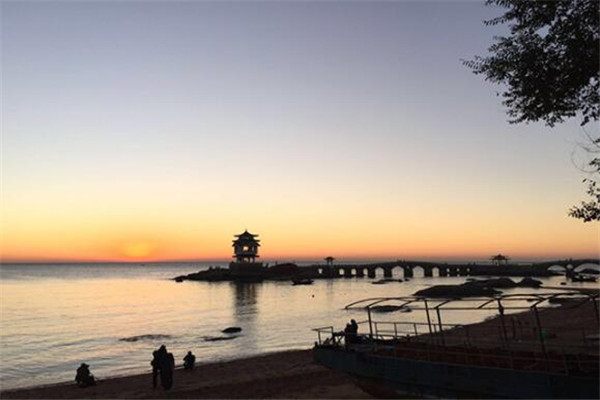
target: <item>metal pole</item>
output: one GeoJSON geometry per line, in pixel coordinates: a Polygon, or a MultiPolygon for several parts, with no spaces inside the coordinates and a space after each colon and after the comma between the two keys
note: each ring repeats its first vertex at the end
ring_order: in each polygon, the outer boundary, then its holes
{"type": "Polygon", "coordinates": [[[498,308],[500,315],[502,330],[502,335],[504,343],[505,344],[506,344],[507,338],[506,328],[505,324],[504,313],[504,308],[501,303],[499,298],[498,300],[498,308]]]}
{"type": "Polygon", "coordinates": [[[536,306],[533,307],[533,308],[536,320],[540,342],[543,354],[546,355],[546,351],[544,341],[544,339],[541,327],[541,323],[539,318],[539,314],[536,306]]]}
{"type": "Polygon", "coordinates": [[[429,333],[430,333],[430,338],[433,339],[433,334],[432,330],[430,317],[429,312],[428,304],[426,299],[424,299],[425,308],[427,317],[429,333]]]}
{"type": "Polygon", "coordinates": [[[370,306],[367,306],[367,310],[368,314],[369,326],[370,338],[372,341],[373,337],[373,331],[372,324],[371,313],[370,306]]]}
{"type": "Polygon", "coordinates": [[[444,337],[442,324],[441,319],[440,311],[438,307],[436,307],[436,311],[438,319],[438,323],[440,331],[441,341],[442,341],[442,345],[445,346],[445,341],[444,337]]]}
{"type": "Polygon", "coordinates": [[[600,317],[598,307],[597,301],[596,299],[592,299],[592,302],[594,306],[595,312],[595,316],[598,322],[599,319],[600,321],[600,317]]]}

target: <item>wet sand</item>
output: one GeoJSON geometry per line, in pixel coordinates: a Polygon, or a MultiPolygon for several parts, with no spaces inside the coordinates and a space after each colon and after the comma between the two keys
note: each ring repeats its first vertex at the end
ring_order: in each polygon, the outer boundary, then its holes
{"type": "MultiPolygon", "coordinates": [[[[281,352],[255,357],[219,363],[199,365],[192,371],[176,370],[174,376],[174,387],[167,392],[161,388],[153,389],[151,373],[116,378],[100,379],[96,386],[80,389],[73,384],[61,384],[49,386],[0,392],[0,399],[19,398],[71,399],[76,398],[133,398],[276,398],[362,399],[373,398],[358,387],[347,374],[332,371],[313,362],[311,350],[298,350],[281,352]]],[[[93,374],[93,364],[90,368],[93,374]]]]}

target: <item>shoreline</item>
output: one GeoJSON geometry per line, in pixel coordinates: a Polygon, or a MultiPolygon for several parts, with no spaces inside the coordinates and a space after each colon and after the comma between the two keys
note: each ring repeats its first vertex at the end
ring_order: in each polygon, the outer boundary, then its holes
{"type": "MultiPolygon", "coordinates": [[[[150,369],[142,373],[108,377],[99,379],[97,385],[87,388],[77,388],[73,382],[59,382],[28,387],[0,390],[0,398],[42,398],[47,399],[70,398],[276,398],[318,398],[323,399],[374,398],[359,386],[353,378],[344,373],[330,370],[314,362],[311,349],[289,350],[197,365],[194,371],[184,371],[180,365],[174,372],[174,387],[167,392],[160,387],[152,389],[152,375],[150,369]]],[[[569,301],[556,308],[546,308],[538,314],[547,332],[559,334],[548,340],[548,345],[567,345],[579,337],[579,331],[598,334],[599,326],[591,303],[583,307],[570,308],[569,301]],[[572,332],[562,335],[563,325],[568,320],[572,332]]],[[[513,327],[512,335],[522,336],[532,351],[537,348],[537,335],[532,332],[535,326],[534,316],[530,311],[506,314],[507,326],[513,327]],[[517,321],[518,330],[514,331],[513,320],[517,321]]],[[[501,326],[500,316],[493,319],[468,325],[472,335],[486,336],[490,328],[497,331],[501,326]]],[[[448,340],[461,332],[451,330],[444,332],[448,340]]],[[[594,353],[600,350],[596,341],[594,353]]],[[[497,346],[498,342],[492,341],[488,345],[497,346]]],[[[598,292],[597,288],[590,291],[598,292]]],[[[94,365],[91,369],[94,374],[94,365]]]]}
{"type": "MultiPolygon", "coordinates": [[[[78,388],[73,381],[23,388],[0,390],[0,399],[33,399],[98,398],[102,399],[115,398],[309,398],[360,399],[373,397],[359,388],[349,376],[340,372],[333,371],[314,363],[311,349],[285,351],[222,362],[197,365],[193,371],[186,371],[179,367],[175,369],[173,389],[166,391],[159,385],[157,389],[152,388],[152,375],[150,371],[146,373],[99,379],[96,385],[86,388],[78,388]]],[[[93,364],[91,368],[93,374],[93,364]]]]}

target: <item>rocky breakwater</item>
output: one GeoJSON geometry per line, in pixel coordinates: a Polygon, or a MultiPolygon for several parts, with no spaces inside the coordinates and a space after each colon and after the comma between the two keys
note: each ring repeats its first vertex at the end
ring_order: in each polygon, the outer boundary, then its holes
{"type": "Polygon", "coordinates": [[[435,298],[453,298],[476,297],[482,297],[493,296],[502,292],[496,289],[520,287],[540,288],[542,282],[529,277],[525,277],[518,283],[509,278],[496,278],[481,280],[470,280],[462,284],[456,285],[438,285],[428,288],[420,290],[413,294],[416,296],[435,298]]]}
{"type": "Polygon", "coordinates": [[[308,271],[304,271],[294,263],[286,263],[270,266],[266,266],[257,271],[255,270],[250,274],[246,274],[235,272],[228,268],[216,267],[211,267],[207,270],[200,271],[192,274],[178,276],[172,279],[179,283],[187,280],[192,281],[241,281],[286,280],[309,278],[314,278],[308,271]]]}

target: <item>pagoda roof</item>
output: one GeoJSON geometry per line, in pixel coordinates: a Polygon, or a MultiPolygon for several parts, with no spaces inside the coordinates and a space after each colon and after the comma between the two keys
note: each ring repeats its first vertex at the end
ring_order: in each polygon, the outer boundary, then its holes
{"type": "Polygon", "coordinates": [[[258,235],[250,234],[246,229],[244,232],[238,235],[234,235],[237,239],[233,240],[233,244],[250,243],[260,246],[259,242],[261,241],[255,238],[259,236],[258,235]]]}
{"type": "Polygon", "coordinates": [[[257,237],[260,235],[251,234],[246,229],[243,233],[236,235],[233,236],[238,237],[250,237],[255,238],[253,237],[257,237]]]}

